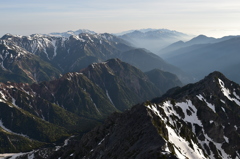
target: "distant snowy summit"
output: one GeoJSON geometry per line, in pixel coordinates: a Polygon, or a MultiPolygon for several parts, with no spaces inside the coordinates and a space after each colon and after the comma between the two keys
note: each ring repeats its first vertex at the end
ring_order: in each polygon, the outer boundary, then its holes
{"type": "Polygon", "coordinates": [[[58,37],[70,37],[72,35],[78,35],[82,33],[95,34],[96,34],[96,32],[86,29],[81,29],[74,31],[70,30],[66,32],[55,32],[47,34],[46,35],[58,37]]]}

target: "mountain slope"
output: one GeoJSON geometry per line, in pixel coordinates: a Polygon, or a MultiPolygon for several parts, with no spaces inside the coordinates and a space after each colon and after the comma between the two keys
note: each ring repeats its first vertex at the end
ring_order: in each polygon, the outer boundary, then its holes
{"type": "Polygon", "coordinates": [[[204,75],[209,73],[212,71],[220,71],[224,73],[227,77],[236,82],[240,83],[240,77],[235,75],[239,73],[240,72],[236,68],[239,64],[240,53],[239,55],[240,46],[239,48],[240,38],[238,37],[228,40],[217,43],[205,45],[202,47],[193,47],[189,49],[187,48],[173,52],[172,53],[176,56],[172,56],[168,58],[165,58],[166,61],[175,65],[188,73],[192,74],[192,75],[198,79],[202,78],[204,75]]]}
{"type": "MultiPolygon", "coordinates": [[[[181,88],[175,88],[169,91],[163,96],[135,106],[122,114],[114,114],[102,125],[97,127],[82,137],[80,141],[73,139],[68,142],[68,144],[52,154],[51,156],[55,158],[61,157],[64,158],[139,158],[186,158],[192,159],[199,158],[240,158],[240,144],[239,146],[240,135],[239,122],[240,118],[239,114],[240,110],[240,85],[228,80],[225,76],[218,72],[213,72],[198,83],[187,85],[181,88]]],[[[40,150],[34,153],[39,155],[40,150]]]]}
{"type": "Polygon", "coordinates": [[[39,56],[44,60],[50,62],[62,71],[63,73],[79,71],[81,69],[86,67],[90,64],[94,62],[100,62],[114,57],[123,51],[126,51],[132,49],[132,47],[128,46],[128,43],[121,39],[107,33],[103,34],[94,34],[82,33],[78,35],[73,35],[67,38],[65,37],[54,37],[43,35],[37,35],[37,34],[29,36],[16,36],[9,34],[4,35],[1,39],[11,41],[16,45],[23,48],[32,53],[39,56]]]}
{"type": "MultiPolygon", "coordinates": [[[[97,64],[93,64],[79,72],[65,74],[61,78],[50,81],[30,84],[8,82],[5,84],[0,82],[0,107],[2,111],[0,111],[0,132],[5,130],[0,139],[5,143],[11,143],[7,138],[14,138],[19,137],[19,143],[12,142],[16,149],[9,149],[3,145],[0,148],[0,152],[15,152],[31,150],[31,144],[37,147],[61,140],[73,134],[80,134],[85,133],[108,117],[112,112],[119,112],[129,108],[134,104],[163,94],[161,87],[157,86],[142,72],[138,69],[117,59],[112,59],[105,62],[97,64]]],[[[169,76],[161,76],[165,79],[170,78],[169,76]]],[[[169,88],[176,86],[169,84],[169,88]]],[[[165,86],[163,90],[167,88],[165,86]]]]}
{"type": "Polygon", "coordinates": [[[173,87],[174,86],[182,86],[182,82],[179,80],[177,76],[168,72],[165,72],[158,69],[156,69],[146,72],[145,73],[151,81],[152,82],[156,85],[155,86],[160,89],[164,91],[162,92],[167,92],[169,88],[173,87]]]}
{"type": "Polygon", "coordinates": [[[0,152],[11,152],[28,151],[38,147],[42,145],[49,143],[55,142],[68,136],[73,133],[79,132],[84,132],[89,130],[99,122],[88,119],[84,118],[65,110],[56,104],[50,102],[44,99],[38,94],[31,89],[30,85],[26,84],[19,84],[9,82],[6,84],[1,83],[0,94],[0,105],[1,109],[0,116],[1,121],[0,128],[1,129],[5,130],[6,133],[2,135],[0,139],[4,142],[8,142],[8,137],[12,138],[12,144],[10,138],[9,141],[15,149],[10,149],[5,144],[0,147],[0,152]],[[15,142],[15,140],[19,140],[19,142],[15,142]]]}
{"type": "Polygon", "coordinates": [[[180,69],[170,64],[165,61],[160,57],[150,52],[143,49],[133,49],[128,51],[127,51],[120,54],[118,58],[125,62],[126,62],[140,69],[145,72],[150,71],[154,69],[159,69],[163,71],[170,72],[177,75],[180,80],[185,84],[194,81],[192,77],[187,74],[180,69]]]}
{"type": "Polygon", "coordinates": [[[31,83],[33,82],[37,82],[54,79],[59,77],[60,75],[60,71],[47,62],[46,62],[42,60],[37,56],[16,45],[12,44],[8,41],[0,41],[3,44],[0,44],[0,60],[1,64],[0,71],[1,76],[0,78],[1,82],[11,81],[18,82],[27,82],[31,83]]]}
{"type": "Polygon", "coordinates": [[[150,81],[146,75],[138,69],[128,64],[117,59],[111,59],[104,63],[97,64],[93,64],[86,69],[79,71],[81,72],[97,85],[103,89],[111,100],[112,103],[117,109],[122,111],[135,103],[142,102],[147,99],[151,99],[151,97],[157,96],[162,94],[164,92],[160,89],[156,88],[154,84],[150,81]]]}

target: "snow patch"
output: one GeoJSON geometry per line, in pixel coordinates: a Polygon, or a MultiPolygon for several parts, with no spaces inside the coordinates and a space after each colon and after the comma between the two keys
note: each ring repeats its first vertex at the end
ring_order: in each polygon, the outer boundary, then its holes
{"type": "MultiPolygon", "coordinates": [[[[201,126],[202,124],[200,120],[198,119],[196,114],[197,110],[190,100],[185,101],[187,102],[178,103],[174,106],[173,106],[170,101],[165,101],[162,105],[150,104],[152,105],[147,105],[147,108],[155,114],[166,123],[169,123],[174,126],[173,124],[174,120],[172,120],[171,116],[173,115],[179,118],[180,119],[182,119],[177,113],[174,109],[174,107],[179,106],[183,111],[185,115],[185,117],[183,120],[190,122],[191,124],[195,123],[201,126]],[[166,119],[163,119],[163,117],[158,110],[158,106],[165,110],[164,111],[166,115],[166,119]],[[191,107],[193,111],[191,116],[188,116],[186,111],[191,107]]],[[[168,131],[168,141],[173,144],[174,148],[174,150],[178,158],[183,159],[189,158],[190,159],[200,158],[204,159],[205,157],[200,147],[192,141],[187,141],[178,134],[175,129],[173,129],[170,125],[166,124],[166,127],[168,131]],[[193,148],[190,147],[190,145],[193,145],[193,148]]],[[[167,146],[166,145],[165,151],[168,152],[169,150],[167,146]]]]}
{"type": "Polygon", "coordinates": [[[162,117],[157,109],[157,105],[155,104],[151,105],[148,105],[147,107],[148,109],[152,110],[152,112],[162,119],[163,120],[164,120],[163,117],[162,117]]]}
{"type": "Polygon", "coordinates": [[[12,154],[11,158],[8,159],[16,159],[20,156],[24,155],[26,153],[18,153],[13,155],[12,154]]]}
{"type": "MultiPolygon", "coordinates": [[[[0,99],[0,102],[4,102],[4,103],[7,103],[5,101],[7,101],[5,94],[2,91],[0,91],[0,94],[2,99],[0,99]],[[3,100],[2,100],[3,99],[3,100]]],[[[11,107],[11,106],[10,106],[11,107]]]]}
{"type": "Polygon", "coordinates": [[[205,102],[209,108],[213,110],[214,112],[215,113],[216,113],[215,106],[210,103],[208,103],[206,99],[200,94],[196,96],[198,97],[198,99],[205,102]]]}
{"type": "Polygon", "coordinates": [[[230,94],[231,96],[230,90],[226,88],[224,83],[221,79],[217,79],[219,80],[219,83],[221,87],[222,92],[226,98],[227,97],[230,101],[233,101],[240,106],[240,98],[234,91],[233,93],[234,95],[237,99],[231,97],[230,94]]]}
{"type": "Polygon", "coordinates": [[[106,90],[106,94],[108,98],[113,105],[115,108],[115,106],[112,100],[109,95],[108,90],[106,90]]]}
{"type": "Polygon", "coordinates": [[[93,103],[95,108],[100,115],[101,113],[97,107],[97,106],[94,102],[92,98],[90,96],[90,99],[93,103]]]}
{"type": "Polygon", "coordinates": [[[102,143],[105,139],[104,137],[98,144],[99,145],[103,144],[102,143]]]}
{"type": "Polygon", "coordinates": [[[16,100],[12,97],[12,103],[15,107],[19,108],[16,104],[16,100]]]}
{"type": "Polygon", "coordinates": [[[13,132],[9,129],[4,126],[1,118],[0,122],[0,126],[4,131],[17,135],[22,136],[28,138],[30,138],[26,135],[20,134],[13,132]]]}
{"type": "Polygon", "coordinates": [[[182,159],[186,159],[186,157],[190,159],[202,158],[203,159],[205,158],[204,154],[200,148],[193,142],[191,140],[191,144],[193,144],[193,150],[190,146],[189,147],[190,143],[184,139],[174,131],[175,130],[168,126],[166,126],[166,127],[168,131],[169,143],[170,141],[173,145],[174,143],[174,149],[177,156],[178,157],[182,159]]]}
{"type": "Polygon", "coordinates": [[[225,101],[224,102],[221,98],[220,100],[221,102],[225,104],[226,104],[225,101]]]}
{"type": "Polygon", "coordinates": [[[233,92],[233,94],[239,101],[240,99],[240,97],[235,93],[237,92],[233,92]]]}
{"type": "Polygon", "coordinates": [[[72,136],[68,138],[64,141],[64,143],[63,147],[67,146],[69,142],[70,139],[74,137],[75,136],[72,136]]]}
{"type": "Polygon", "coordinates": [[[226,113],[225,109],[222,107],[221,107],[224,112],[226,113]]]}
{"type": "Polygon", "coordinates": [[[191,123],[193,127],[193,124],[198,124],[196,125],[202,126],[202,122],[198,119],[197,114],[197,110],[195,106],[194,106],[190,100],[185,101],[187,102],[176,103],[176,105],[180,106],[180,107],[183,111],[185,116],[184,121],[191,123]],[[192,115],[188,116],[187,111],[188,108],[190,108],[194,111],[190,111],[192,112],[192,115]]]}
{"type": "Polygon", "coordinates": [[[229,143],[229,139],[225,136],[223,136],[226,142],[229,143]]]}
{"type": "Polygon", "coordinates": [[[52,58],[52,59],[56,57],[57,53],[56,49],[57,51],[56,40],[53,40],[52,43],[54,50],[54,54],[52,58]]]}
{"type": "Polygon", "coordinates": [[[28,159],[34,159],[35,157],[34,153],[31,153],[28,155],[28,159]]]}
{"type": "MultiPolygon", "coordinates": [[[[222,156],[222,158],[227,159],[232,159],[230,158],[232,157],[227,154],[226,153],[223,149],[222,146],[224,144],[220,143],[217,143],[212,140],[206,133],[204,133],[205,139],[205,143],[208,143],[208,146],[210,142],[214,143],[214,144],[218,150],[218,151],[222,152],[218,154],[222,156]]],[[[210,157],[213,158],[215,157],[210,157]]]]}

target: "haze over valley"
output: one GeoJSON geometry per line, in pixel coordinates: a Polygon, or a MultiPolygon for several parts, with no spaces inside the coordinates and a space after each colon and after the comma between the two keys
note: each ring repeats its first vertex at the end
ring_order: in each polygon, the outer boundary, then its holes
{"type": "Polygon", "coordinates": [[[240,153],[240,48],[240,33],[239,12],[240,2],[233,0],[187,1],[183,0],[161,1],[152,0],[148,1],[135,0],[111,1],[107,0],[99,1],[94,0],[86,1],[32,1],[28,0],[18,1],[14,0],[1,2],[0,9],[1,19],[0,28],[0,158],[17,159],[117,159],[147,159],[152,158],[187,159],[240,159],[240,153]]]}

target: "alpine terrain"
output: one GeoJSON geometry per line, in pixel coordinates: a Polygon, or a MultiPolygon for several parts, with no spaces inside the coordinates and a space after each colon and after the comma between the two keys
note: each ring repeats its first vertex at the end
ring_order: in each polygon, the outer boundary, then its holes
{"type": "Polygon", "coordinates": [[[234,159],[240,158],[240,147],[239,143],[240,139],[240,115],[240,86],[237,84],[227,79],[224,75],[219,72],[213,72],[197,83],[171,89],[167,93],[161,97],[136,105],[123,113],[116,113],[110,116],[103,125],[98,126],[78,139],[73,137],[57,148],[36,150],[29,153],[24,154],[22,158],[30,156],[37,158],[53,158],[87,158],[91,159],[102,158],[132,158],[136,159],[159,158],[202,159],[208,158],[215,159],[229,158],[234,159]]]}
{"type": "Polygon", "coordinates": [[[95,126],[99,124],[111,114],[114,112],[120,112],[130,108],[133,105],[155,97],[160,96],[169,89],[176,86],[182,85],[176,76],[156,69],[154,74],[148,73],[146,74],[134,67],[117,59],[111,59],[101,63],[95,63],[78,72],[68,73],[57,79],[33,84],[8,82],[0,84],[0,153],[13,152],[19,152],[28,151],[60,141],[72,135],[81,135],[89,131],[95,126]],[[160,83],[156,81],[153,79],[159,79],[160,83]]]}
{"type": "MultiPolygon", "coordinates": [[[[105,61],[112,58],[117,58],[134,66],[137,67],[143,71],[149,71],[153,69],[159,69],[166,72],[170,72],[177,75],[180,80],[184,83],[192,82],[192,78],[188,75],[178,68],[168,63],[158,56],[144,49],[139,49],[132,47],[130,43],[116,36],[107,33],[99,34],[85,33],[84,32],[77,35],[74,34],[69,36],[55,36],[34,34],[29,36],[23,36],[7,34],[0,39],[6,44],[11,44],[17,46],[21,49],[29,52],[40,57],[44,61],[50,65],[54,67],[54,74],[58,70],[61,72],[57,75],[64,74],[70,72],[76,72],[84,68],[93,63],[97,63],[105,61]]],[[[49,72],[48,73],[49,76],[56,76],[50,72],[49,72]]],[[[33,71],[29,73],[34,74],[33,71]]],[[[29,64],[25,61],[26,65],[29,64]]],[[[15,81],[13,80],[9,79],[11,81],[15,81]]],[[[29,82],[25,80],[24,82],[29,82]]]]}
{"type": "Polygon", "coordinates": [[[26,82],[30,83],[56,79],[56,78],[60,77],[61,72],[59,70],[49,63],[43,60],[37,56],[14,44],[10,42],[8,44],[8,41],[3,40],[1,41],[0,42],[0,64],[1,62],[0,71],[0,81],[3,82],[11,81],[16,82],[26,82]]]}

